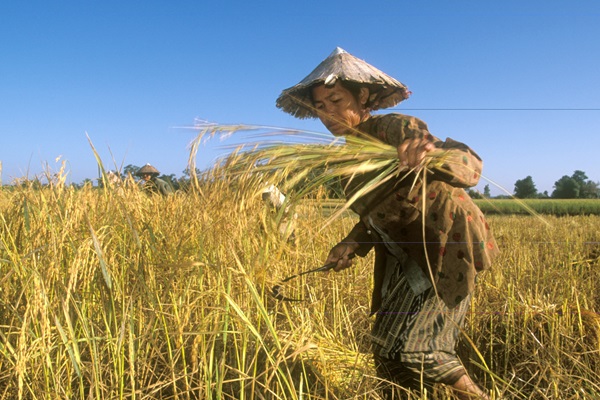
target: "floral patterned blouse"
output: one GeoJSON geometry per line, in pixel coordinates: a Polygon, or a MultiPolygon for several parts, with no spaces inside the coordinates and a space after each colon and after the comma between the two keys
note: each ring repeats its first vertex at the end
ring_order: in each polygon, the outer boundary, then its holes
{"type": "MultiPolygon", "coordinates": [[[[375,115],[356,128],[397,148],[406,139],[429,136],[436,147],[447,150],[443,165],[429,171],[426,179],[412,175],[397,181],[362,197],[351,206],[361,218],[344,241],[351,240],[360,244],[357,254],[363,257],[375,246],[376,254],[372,311],[376,312],[381,302],[381,288],[386,263],[385,258],[391,255],[381,243],[381,237],[374,232],[384,232],[387,240],[392,240],[419,265],[427,277],[432,277],[438,294],[449,308],[455,307],[474,289],[477,272],[488,269],[498,252],[496,242],[482,213],[463,189],[477,184],[482,168],[482,162],[478,155],[465,145],[448,138],[444,142],[430,134],[426,124],[417,118],[399,114],[375,115]]],[[[345,187],[347,197],[351,196],[369,177],[354,177],[345,187]]]]}

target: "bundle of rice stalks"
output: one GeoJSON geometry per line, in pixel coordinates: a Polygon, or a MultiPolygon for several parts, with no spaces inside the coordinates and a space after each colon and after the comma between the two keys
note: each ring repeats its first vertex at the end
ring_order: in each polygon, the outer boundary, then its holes
{"type": "Polygon", "coordinates": [[[239,131],[259,131],[244,144],[225,147],[231,152],[218,163],[212,171],[213,179],[234,180],[240,188],[249,189],[246,194],[257,195],[266,181],[280,185],[289,195],[289,202],[294,202],[316,191],[323,186],[342,180],[347,184],[351,183],[354,177],[368,174],[370,178],[330,217],[326,225],[341,215],[358,199],[389,183],[403,180],[409,177],[417,178],[426,174],[428,170],[441,167],[449,161],[446,151],[436,150],[429,152],[420,165],[412,169],[400,164],[396,148],[368,135],[349,136],[344,139],[335,138],[330,135],[307,131],[283,129],[261,126],[238,125],[234,126],[214,125],[202,125],[200,133],[191,146],[190,164],[194,159],[200,143],[215,136],[228,137],[239,131]]]}

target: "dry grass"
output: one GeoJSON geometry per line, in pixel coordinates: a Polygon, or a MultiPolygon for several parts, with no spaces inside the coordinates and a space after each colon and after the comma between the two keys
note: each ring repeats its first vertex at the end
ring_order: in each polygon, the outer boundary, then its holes
{"type": "MultiPolygon", "coordinates": [[[[164,198],[147,196],[135,187],[124,190],[67,189],[58,178],[50,188],[21,187],[0,189],[0,397],[10,399],[119,399],[317,399],[378,398],[368,339],[371,320],[368,314],[372,258],[358,259],[355,268],[339,273],[305,275],[286,284],[288,294],[310,299],[302,303],[276,302],[269,289],[283,277],[320,265],[330,249],[353,226],[354,218],[347,211],[331,222],[323,212],[320,199],[298,202],[298,246],[291,246],[260,230],[264,210],[252,181],[217,180],[197,176],[196,191],[164,198]]],[[[489,218],[503,252],[495,267],[481,277],[459,350],[468,369],[491,393],[492,398],[539,399],[600,398],[599,295],[600,217],[546,218],[495,216],[489,218]]],[[[445,398],[450,395],[441,387],[436,397],[445,398]]]]}
{"type": "Polygon", "coordinates": [[[287,193],[289,203],[294,205],[308,195],[317,193],[326,185],[341,180],[350,185],[355,177],[360,176],[362,183],[353,190],[352,197],[336,210],[322,226],[324,227],[341,216],[359,199],[374,192],[387,185],[409,179],[414,186],[418,178],[427,176],[430,169],[439,169],[450,175],[447,165],[454,163],[462,165],[462,161],[454,159],[451,152],[440,149],[430,150],[418,166],[412,168],[399,164],[397,148],[374,137],[355,130],[353,135],[335,139],[331,135],[308,131],[300,131],[261,126],[200,124],[196,127],[199,131],[197,138],[192,142],[189,161],[190,170],[195,172],[195,159],[201,144],[216,137],[223,138],[235,137],[239,132],[256,132],[240,143],[227,146],[229,150],[227,156],[220,160],[210,173],[210,179],[224,181],[237,186],[243,194],[238,198],[242,202],[261,191],[267,181],[279,186],[287,193]]]}

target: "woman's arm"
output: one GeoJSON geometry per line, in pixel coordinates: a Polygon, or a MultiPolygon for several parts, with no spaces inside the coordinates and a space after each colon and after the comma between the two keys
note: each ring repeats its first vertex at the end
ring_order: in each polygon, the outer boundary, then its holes
{"type": "Polygon", "coordinates": [[[455,187],[467,188],[477,185],[481,175],[483,163],[480,157],[471,149],[466,145],[448,138],[444,142],[440,142],[440,149],[446,150],[443,156],[443,164],[437,167],[432,170],[432,178],[436,180],[440,180],[448,183],[455,187]]]}
{"type": "Polygon", "coordinates": [[[445,151],[442,157],[443,163],[433,168],[432,179],[441,180],[457,187],[469,187],[474,186],[478,183],[482,169],[482,160],[475,152],[466,145],[449,138],[443,141],[430,134],[425,122],[417,118],[398,114],[390,114],[378,120],[374,134],[381,140],[397,148],[399,161],[410,168],[418,167],[428,153],[437,149],[445,151]]]}

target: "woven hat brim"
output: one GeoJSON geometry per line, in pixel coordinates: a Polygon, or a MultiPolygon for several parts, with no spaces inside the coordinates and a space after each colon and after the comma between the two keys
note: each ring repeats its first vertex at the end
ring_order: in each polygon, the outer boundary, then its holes
{"type": "Polygon", "coordinates": [[[157,176],[160,174],[158,170],[154,167],[148,164],[139,169],[135,174],[137,176],[148,175],[146,174],[157,176]]]}
{"type": "Polygon", "coordinates": [[[338,48],[328,57],[324,60],[307,76],[298,84],[282,91],[276,102],[276,106],[286,112],[298,118],[317,118],[318,116],[312,105],[311,90],[313,86],[337,79],[367,86],[370,90],[371,95],[370,102],[370,110],[376,110],[392,107],[409,97],[410,93],[405,85],[364,61],[338,48]]]}

